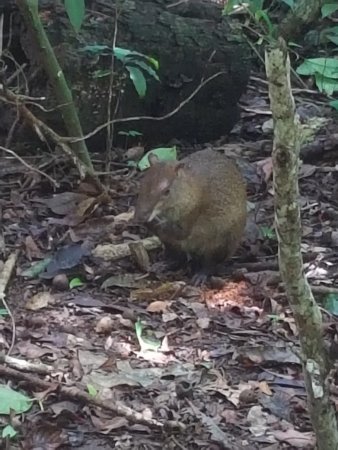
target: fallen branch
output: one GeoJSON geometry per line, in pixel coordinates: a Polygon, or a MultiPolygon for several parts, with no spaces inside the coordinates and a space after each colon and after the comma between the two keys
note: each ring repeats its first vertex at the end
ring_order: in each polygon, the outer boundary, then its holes
{"type": "MultiPolygon", "coordinates": [[[[124,258],[130,256],[131,254],[129,243],[124,243],[120,244],[108,244],[98,245],[92,252],[92,256],[101,258],[107,261],[112,261],[124,258]]],[[[161,247],[161,242],[157,237],[153,236],[148,238],[146,238],[136,242],[142,243],[146,250],[154,250],[161,247]]]]}
{"type": "Polygon", "coordinates": [[[127,418],[130,422],[142,424],[150,427],[162,429],[177,429],[184,431],[186,427],[181,422],[173,421],[160,422],[156,419],[148,418],[145,415],[130,408],[120,402],[114,401],[111,399],[108,401],[97,397],[93,397],[86,393],[75,387],[67,387],[60,384],[43,381],[36,377],[29,374],[22,373],[13,369],[0,365],[0,375],[12,380],[14,379],[26,382],[26,383],[49,393],[54,390],[59,392],[58,393],[63,397],[73,400],[77,400],[106,410],[123,417],[127,418]]]}
{"type": "Polygon", "coordinates": [[[8,366],[17,370],[21,371],[37,373],[43,375],[51,374],[56,372],[55,367],[41,363],[34,363],[24,360],[16,358],[0,353],[0,363],[4,363],[8,366]]]}

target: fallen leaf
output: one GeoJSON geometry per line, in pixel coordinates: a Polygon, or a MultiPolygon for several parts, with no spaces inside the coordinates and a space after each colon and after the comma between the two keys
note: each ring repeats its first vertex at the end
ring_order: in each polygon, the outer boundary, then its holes
{"type": "Polygon", "coordinates": [[[172,302],[166,301],[154,301],[148,305],[147,310],[148,312],[157,313],[166,312],[167,310],[170,306],[172,302]]]}
{"type": "Polygon", "coordinates": [[[26,303],[25,307],[29,310],[35,311],[46,307],[49,305],[55,304],[55,300],[54,296],[50,293],[46,291],[44,292],[40,292],[31,297],[26,303]]]}
{"type": "Polygon", "coordinates": [[[105,317],[100,318],[98,322],[95,327],[95,331],[100,334],[107,334],[111,332],[113,328],[114,323],[113,319],[109,316],[105,316],[105,317]]]}

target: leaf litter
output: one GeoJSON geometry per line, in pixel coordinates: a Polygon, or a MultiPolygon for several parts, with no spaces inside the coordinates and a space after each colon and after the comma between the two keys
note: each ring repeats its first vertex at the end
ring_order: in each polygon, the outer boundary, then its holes
{"type": "MultiPolygon", "coordinates": [[[[0,392],[7,392],[7,381],[11,380],[10,389],[30,402],[24,415],[7,416],[6,420],[18,433],[24,448],[114,448],[259,449],[267,450],[313,448],[314,440],[307,409],[296,326],[282,289],[276,257],[277,246],[273,225],[272,161],[268,154],[263,152],[258,163],[249,151],[243,155],[254,162],[242,165],[248,177],[252,221],[241,249],[228,267],[206,287],[199,289],[189,286],[187,271],[143,271],[130,256],[100,259],[96,250],[100,245],[125,246],[147,235],[132,222],[137,180],[125,171],[112,176],[113,195],[111,203],[105,203],[88,183],[78,189],[75,176],[73,180],[74,191],[70,190],[70,173],[58,193],[47,193],[41,182],[35,182],[28,189],[14,188],[10,181],[28,175],[17,170],[7,175],[1,200],[2,215],[1,252],[4,262],[12,246],[21,247],[16,274],[10,283],[7,297],[16,325],[16,342],[11,356],[27,363],[28,380],[10,377],[0,363],[0,392]],[[138,420],[130,420],[124,409],[113,413],[103,405],[122,405],[140,416],[138,420]],[[185,430],[154,427],[151,420],[163,423],[177,421],[185,426],[185,430]],[[72,390],[67,399],[56,389],[57,383],[72,390]],[[39,383],[45,377],[51,383],[43,388],[39,383]],[[103,406],[94,402],[102,398],[103,406]]],[[[323,290],[317,299],[329,309],[325,317],[325,333],[333,355],[337,338],[336,305],[338,300],[336,242],[337,207],[335,170],[323,172],[321,166],[313,161],[302,163],[300,175],[301,201],[303,220],[303,249],[307,276],[313,285],[323,290]]],[[[10,318],[0,313],[0,349],[5,353],[9,348],[12,332],[10,318]]],[[[149,256],[153,265],[163,260],[162,251],[152,244],[149,256]]],[[[250,137],[252,117],[243,117],[242,126],[250,137]]],[[[332,401],[337,404],[336,389],[332,384],[332,401]]],[[[15,403],[18,398],[11,394],[6,401],[15,403]]]]}

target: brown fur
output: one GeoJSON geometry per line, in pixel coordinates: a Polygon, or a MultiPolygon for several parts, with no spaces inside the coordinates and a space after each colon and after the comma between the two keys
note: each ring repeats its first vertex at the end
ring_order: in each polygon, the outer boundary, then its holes
{"type": "Polygon", "coordinates": [[[246,189],[242,176],[233,162],[212,150],[202,150],[191,155],[178,162],[164,162],[156,163],[148,169],[141,183],[139,195],[135,211],[135,216],[139,221],[146,222],[151,230],[157,235],[163,243],[178,251],[184,252],[204,265],[217,263],[232,256],[236,250],[243,235],[246,222],[246,189]],[[153,221],[148,221],[155,208],[157,213],[153,221]]]}

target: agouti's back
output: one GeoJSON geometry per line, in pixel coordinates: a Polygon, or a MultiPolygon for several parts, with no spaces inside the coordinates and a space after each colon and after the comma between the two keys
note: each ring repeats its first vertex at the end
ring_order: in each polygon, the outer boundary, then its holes
{"type": "Polygon", "coordinates": [[[236,250],[242,238],[246,222],[246,187],[242,176],[234,163],[225,157],[211,150],[201,150],[179,161],[161,162],[154,163],[147,171],[141,183],[139,195],[135,210],[135,219],[147,223],[148,227],[159,237],[162,242],[175,250],[184,252],[194,259],[200,262],[205,269],[232,256],[236,250]]]}

